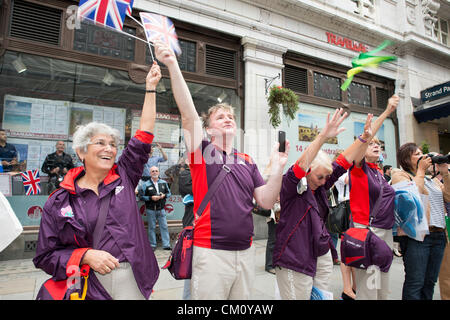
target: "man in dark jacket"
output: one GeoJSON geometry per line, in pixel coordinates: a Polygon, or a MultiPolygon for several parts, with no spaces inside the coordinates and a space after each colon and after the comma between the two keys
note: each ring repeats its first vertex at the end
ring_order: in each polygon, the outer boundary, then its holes
{"type": "Polygon", "coordinates": [[[147,218],[148,218],[148,232],[150,244],[154,250],[157,246],[155,228],[156,230],[156,220],[157,218],[161,234],[163,249],[167,250],[171,250],[170,243],[170,237],[166,217],[165,208],[166,199],[171,196],[171,193],[167,182],[159,178],[159,171],[158,167],[154,166],[150,168],[151,178],[140,185],[138,189],[138,193],[141,200],[145,201],[147,218]]]}
{"type": "Polygon", "coordinates": [[[54,153],[48,154],[42,166],[41,171],[49,175],[49,181],[48,192],[51,193],[54,189],[59,188],[60,181],[61,183],[64,177],[68,171],[74,167],[72,157],[68,154],[64,152],[65,148],[65,144],[64,141],[58,141],[56,144],[56,150],[54,153]]]}

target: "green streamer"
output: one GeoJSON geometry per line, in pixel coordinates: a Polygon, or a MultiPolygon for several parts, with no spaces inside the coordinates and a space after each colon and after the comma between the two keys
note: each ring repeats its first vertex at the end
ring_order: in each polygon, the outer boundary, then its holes
{"type": "Polygon", "coordinates": [[[393,61],[397,59],[395,56],[379,56],[373,55],[382,50],[392,43],[391,41],[385,40],[381,45],[371,51],[359,54],[358,56],[352,59],[352,69],[348,70],[347,74],[347,78],[345,82],[341,86],[341,90],[346,91],[352,81],[354,76],[359,73],[363,71],[367,67],[378,67],[379,64],[383,62],[393,61]]]}

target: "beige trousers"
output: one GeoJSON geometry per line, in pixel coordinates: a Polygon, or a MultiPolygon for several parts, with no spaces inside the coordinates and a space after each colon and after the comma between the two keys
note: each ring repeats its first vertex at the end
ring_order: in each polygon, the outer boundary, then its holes
{"type": "MultiPolygon", "coordinates": [[[[379,268],[373,265],[366,269],[353,268],[354,270],[356,286],[356,300],[387,300],[390,292],[389,285],[389,272],[381,272],[379,268]]],[[[388,246],[393,250],[393,235],[391,229],[382,229],[374,227],[370,227],[370,230],[381,239],[385,241],[388,246]]],[[[365,225],[354,223],[355,227],[366,228],[365,225]]]]}
{"type": "Polygon", "coordinates": [[[145,300],[145,299],[138,287],[130,264],[126,262],[122,262],[119,267],[113,270],[109,274],[102,275],[96,272],[96,276],[99,281],[111,297],[115,300],[145,300]]]}
{"type": "Polygon", "coordinates": [[[441,265],[439,276],[439,283],[441,299],[444,300],[450,300],[450,245],[448,241],[444,252],[444,256],[441,265]]]}
{"type": "Polygon", "coordinates": [[[194,246],[193,251],[191,286],[191,300],[246,300],[250,298],[252,288],[255,277],[255,250],[253,246],[246,250],[234,251],[205,248],[194,246]]]}
{"type": "Polygon", "coordinates": [[[276,272],[277,282],[282,300],[310,300],[312,288],[313,286],[319,289],[328,291],[328,287],[333,269],[333,263],[331,251],[328,251],[327,253],[317,258],[317,264],[315,277],[308,276],[308,275],[285,268],[275,268],[276,272]]]}

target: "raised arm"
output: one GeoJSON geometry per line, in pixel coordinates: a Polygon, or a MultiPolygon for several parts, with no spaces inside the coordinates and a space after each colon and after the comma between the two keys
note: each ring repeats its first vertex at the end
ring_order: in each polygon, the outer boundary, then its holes
{"type": "Polygon", "coordinates": [[[190,93],[179,66],[175,55],[171,49],[164,43],[160,41],[155,41],[154,43],[156,58],[167,66],[170,76],[172,92],[181,115],[183,131],[186,147],[188,152],[193,152],[200,146],[203,135],[201,121],[195,107],[190,93]]]}
{"type": "Polygon", "coordinates": [[[325,127],[321,131],[314,140],[305,150],[297,161],[297,165],[301,167],[305,172],[307,172],[312,162],[323,145],[327,139],[332,138],[336,136],[345,130],[345,128],[339,128],[339,127],[348,115],[347,113],[343,113],[343,109],[336,109],[330,121],[330,114],[328,113],[325,127]]]}
{"type": "MultiPolygon", "coordinates": [[[[399,102],[399,97],[396,95],[394,95],[390,98],[389,98],[387,106],[385,110],[374,122],[367,132],[365,126],[364,132],[361,136],[361,139],[367,141],[365,142],[360,140],[364,144],[360,149],[357,145],[356,153],[352,155],[354,158],[352,160],[346,157],[349,162],[354,160],[357,166],[360,166],[361,162],[365,155],[368,145],[380,128],[384,121],[391,113],[395,111],[397,107],[399,102]]],[[[355,142],[358,146],[358,143],[355,139],[355,142]]],[[[366,122],[367,125],[367,119],[366,122]]]]}
{"type": "Polygon", "coordinates": [[[156,62],[154,62],[146,78],[146,91],[142,113],[140,121],[140,125],[139,130],[146,131],[152,133],[154,132],[155,121],[156,117],[156,87],[161,77],[161,73],[160,68],[156,62]]]}

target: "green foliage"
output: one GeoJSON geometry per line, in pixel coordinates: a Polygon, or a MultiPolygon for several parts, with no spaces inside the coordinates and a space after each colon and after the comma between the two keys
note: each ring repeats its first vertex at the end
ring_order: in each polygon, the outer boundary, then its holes
{"type": "Polygon", "coordinates": [[[427,154],[430,152],[429,148],[430,150],[430,145],[425,141],[427,140],[424,140],[421,145],[420,147],[423,153],[423,154],[427,154]]]}
{"type": "Polygon", "coordinates": [[[294,119],[299,107],[298,106],[298,97],[292,90],[278,86],[273,85],[270,89],[269,95],[267,99],[269,106],[269,112],[271,125],[276,129],[281,123],[279,109],[279,105],[282,105],[284,115],[289,119],[294,119]]]}

